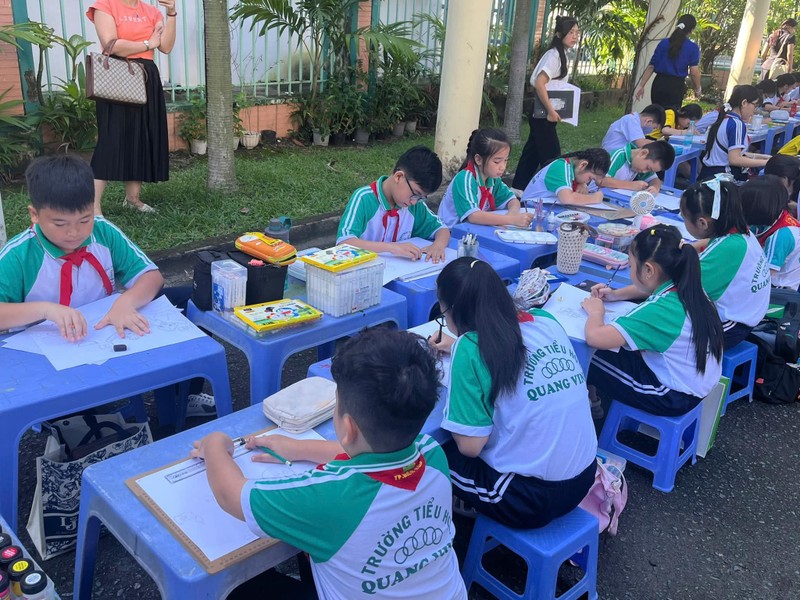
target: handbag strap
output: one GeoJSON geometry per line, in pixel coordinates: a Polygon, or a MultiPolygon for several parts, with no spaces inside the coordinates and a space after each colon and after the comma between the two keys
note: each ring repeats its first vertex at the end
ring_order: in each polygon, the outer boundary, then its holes
{"type": "Polygon", "coordinates": [[[111,55],[113,50],[113,48],[118,40],[117,41],[117,38],[110,40],[108,44],[104,47],[103,51],[103,55],[107,56],[107,57],[111,55]]]}

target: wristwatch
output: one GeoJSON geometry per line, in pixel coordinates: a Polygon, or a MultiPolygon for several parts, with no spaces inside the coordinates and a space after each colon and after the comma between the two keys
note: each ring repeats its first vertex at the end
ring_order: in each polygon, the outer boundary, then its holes
{"type": "Polygon", "coordinates": [[[143,40],[143,42],[149,52],[150,49],[150,44],[149,40],[143,40]]]}

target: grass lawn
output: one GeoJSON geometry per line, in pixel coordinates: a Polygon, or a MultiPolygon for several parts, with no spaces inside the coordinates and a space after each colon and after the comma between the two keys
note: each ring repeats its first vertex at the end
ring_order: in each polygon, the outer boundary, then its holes
{"type": "MultiPolygon", "coordinates": [[[[353,190],[389,173],[399,155],[414,144],[434,145],[433,134],[420,134],[395,141],[380,142],[364,148],[300,148],[292,144],[249,151],[241,150],[236,152],[236,170],[239,187],[235,194],[227,195],[206,190],[206,159],[174,155],[169,182],[145,186],[141,200],[159,209],[157,215],[145,215],[121,206],[124,195],[122,184],[110,184],[104,196],[104,215],[123,229],[146,252],[164,250],[182,244],[215,236],[262,229],[271,217],[285,214],[297,219],[343,209],[353,190]]],[[[582,115],[580,129],[565,125],[558,126],[563,153],[599,144],[610,123],[622,115],[622,107],[604,107],[582,115]]],[[[18,187],[4,192],[3,205],[9,238],[29,226],[26,195],[18,187]]],[[[508,168],[515,168],[522,148],[521,144],[514,146],[508,168]]],[[[522,140],[528,139],[527,122],[523,125],[522,140]]]]}

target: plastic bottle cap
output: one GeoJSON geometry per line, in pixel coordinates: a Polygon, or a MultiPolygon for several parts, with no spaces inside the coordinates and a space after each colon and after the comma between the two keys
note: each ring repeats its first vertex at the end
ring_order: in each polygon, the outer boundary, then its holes
{"type": "Polygon", "coordinates": [[[21,558],[10,564],[8,571],[9,577],[12,582],[17,581],[21,581],[27,573],[33,570],[33,565],[29,559],[21,558]]]}
{"type": "Polygon", "coordinates": [[[7,571],[10,564],[16,560],[22,557],[22,550],[19,546],[11,545],[0,550],[0,568],[7,571]]]}
{"type": "Polygon", "coordinates": [[[47,578],[43,572],[35,570],[26,574],[21,583],[21,589],[24,595],[29,595],[36,594],[46,589],[48,583],[47,578]]]}
{"type": "Polygon", "coordinates": [[[0,550],[12,544],[12,539],[10,535],[5,533],[0,533],[0,550]]]}

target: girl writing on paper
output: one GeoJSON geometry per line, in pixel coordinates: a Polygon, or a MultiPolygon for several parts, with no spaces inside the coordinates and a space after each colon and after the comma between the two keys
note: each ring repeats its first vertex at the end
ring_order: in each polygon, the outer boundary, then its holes
{"type": "Polygon", "coordinates": [[[598,349],[592,360],[588,375],[590,393],[601,392],[603,396],[657,415],[672,416],[682,415],[696,407],[720,379],[723,343],[722,327],[717,310],[702,288],[700,263],[696,249],[682,240],[677,228],[660,224],[642,231],[634,238],[629,251],[632,285],[615,291],[603,283],[593,286],[592,295],[581,304],[588,315],[585,327],[586,343],[598,349]],[[608,324],[604,323],[604,301],[631,300],[644,294],[649,296],[644,302],[625,315],[608,324]]]}
{"type": "Polygon", "coordinates": [[[766,258],[755,236],[751,234],[743,213],[738,187],[732,182],[716,179],[708,182],[695,184],[686,189],[681,198],[680,211],[688,232],[698,240],[705,240],[705,246],[700,255],[700,263],[703,288],[716,307],[723,325],[725,349],[731,348],[746,338],[754,326],[762,320],[768,308],[770,293],[770,274],[766,258]]]}
{"type": "Polygon", "coordinates": [[[469,140],[465,159],[460,170],[450,183],[439,206],[438,213],[439,218],[448,228],[464,220],[474,224],[493,225],[510,225],[529,229],[534,215],[526,212],[520,212],[520,203],[501,178],[505,171],[511,149],[510,141],[502,130],[492,128],[474,129],[469,140]],[[508,208],[507,214],[498,214],[493,211],[508,208]]]}
{"type": "Polygon", "coordinates": [[[588,192],[588,184],[595,181],[602,181],[606,176],[610,167],[610,154],[602,148],[591,148],[567,154],[551,163],[538,172],[525,189],[521,201],[525,202],[539,198],[555,198],[563,204],[580,205],[585,205],[603,202],[603,191],[588,192]]]}
{"type": "Polygon", "coordinates": [[[464,256],[447,265],[436,280],[439,307],[449,329],[459,337],[433,335],[429,342],[436,350],[453,354],[442,427],[452,433],[453,441],[445,445],[455,496],[468,506],[506,525],[519,528],[541,527],[574,509],[585,496],[594,481],[597,444],[581,365],[563,328],[549,313],[537,309],[519,313],[502,281],[488,263],[464,256]]]}

